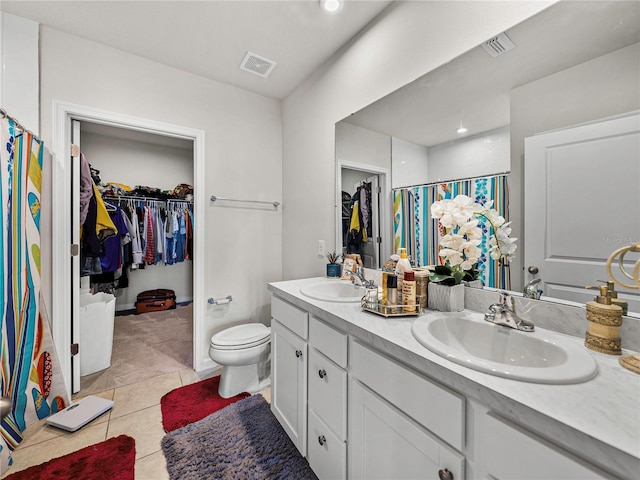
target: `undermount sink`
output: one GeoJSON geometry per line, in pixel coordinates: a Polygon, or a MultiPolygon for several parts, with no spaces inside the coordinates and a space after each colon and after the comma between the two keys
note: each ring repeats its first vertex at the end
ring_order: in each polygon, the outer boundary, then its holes
{"type": "Polygon", "coordinates": [[[582,346],[549,331],[538,329],[533,332],[523,332],[486,322],[479,313],[465,311],[452,313],[439,312],[422,316],[415,320],[412,326],[412,334],[422,345],[438,355],[461,365],[496,376],[535,383],[556,384],[568,384],[585,382],[596,376],[598,369],[595,359],[582,346]]]}
{"type": "Polygon", "coordinates": [[[318,300],[333,302],[341,302],[345,303],[352,302],[359,302],[364,295],[366,290],[364,287],[342,280],[325,280],[301,288],[301,293],[306,296],[318,300]]]}

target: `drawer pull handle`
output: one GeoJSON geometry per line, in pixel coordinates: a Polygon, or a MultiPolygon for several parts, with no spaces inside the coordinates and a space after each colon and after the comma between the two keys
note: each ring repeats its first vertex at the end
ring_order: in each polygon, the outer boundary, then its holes
{"type": "Polygon", "coordinates": [[[318,373],[320,378],[325,378],[327,374],[325,369],[320,369],[318,373]]]}
{"type": "Polygon", "coordinates": [[[296,350],[296,352],[295,353],[297,358],[300,358],[302,355],[302,351],[300,350],[296,350]]]}
{"type": "Polygon", "coordinates": [[[453,473],[446,468],[442,469],[441,468],[438,472],[439,479],[442,480],[454,480],[454,476],[453,473]]]}
{"type": "Polygon", "coordinates": [[[318,437],[319,444],[322,446],[326,443],[326,439],[324,435],[322,435],[318,437]]]}

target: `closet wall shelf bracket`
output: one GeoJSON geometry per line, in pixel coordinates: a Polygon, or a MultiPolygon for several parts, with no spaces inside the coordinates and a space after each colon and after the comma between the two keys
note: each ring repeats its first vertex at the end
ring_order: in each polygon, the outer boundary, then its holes
{"type": "Polygon", "coordinates": [[[211,202],[222,201],[239,202],[243,203],[247,203],[264,204],[273,205],[273,207],[277,209],[281,202],[276,201],[270,202],[271,201],[249,200],[235,199],[212,195],[210,198],[211,202]]]}

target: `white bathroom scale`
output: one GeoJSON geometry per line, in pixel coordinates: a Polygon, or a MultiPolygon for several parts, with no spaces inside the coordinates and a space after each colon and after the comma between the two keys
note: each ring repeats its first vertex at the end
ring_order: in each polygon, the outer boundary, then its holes
{"type": "Polygon", "coordinates": [[[99,416],[111,409],[114,405],[114,401],[94,396],[88,396],[46,419],[47,424],[72,432],[76,431],[99,416]]]}

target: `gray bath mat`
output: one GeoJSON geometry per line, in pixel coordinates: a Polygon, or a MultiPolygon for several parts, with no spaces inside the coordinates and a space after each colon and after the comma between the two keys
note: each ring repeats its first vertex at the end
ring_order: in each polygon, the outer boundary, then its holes
{"type": "Polygon", "coordinates": [[[170,480],[232,479],[236,480],[251,479],[261,480],[282,479],[316,480],[317,478],[271,412],[269,405],[262,396],[258,394],[239,401],[216,412],[201,420],[169,433],[162,439],[162,449],[166,459],[170,480]]]}

